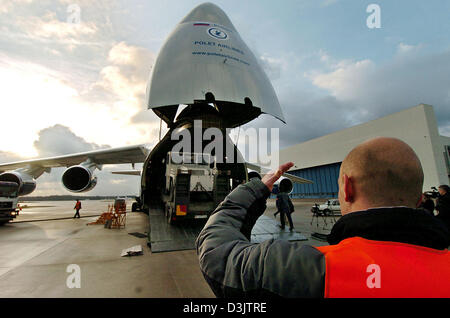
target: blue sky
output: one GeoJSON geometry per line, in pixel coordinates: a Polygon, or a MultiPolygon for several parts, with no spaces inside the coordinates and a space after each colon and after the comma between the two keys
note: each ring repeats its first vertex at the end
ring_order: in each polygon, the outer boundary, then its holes
{"type": "MultiPolygon", "coordinates": [[[[224,10],[266,71],[275,89],[288,122],[286,126],[270,116],[262,116],[248,125],[255,127],[279,127],[282,148],[424,103],[433,105],[441,134],[450,136],[450,1],[361,1],[327,0],[313,1],[223,0],[213,2],[224,10]],[[379,4],[381,11],[381,29],[369,29],[366,24],[368,4],[379,4]]],[[[2,115],[14,119],[1,124],[0,134],[6,136],[17,128],[17,122],[22,127],[13,138],[0,138],[0,161],[18,160],[32,157],[143,143],[156,144],[160,119],[144,107],[145,86],[153,63],[164,40],[186,14],[202,1],[178,0],[160,1],[16,0],[2,2],[0,9],[0,84],[3,88],[0,97],[2,115]],[[67,23],[69,5],[80,7],[80,24],[75,27],[67,23]]],[[[116,193],[138,190],[124,177],[111,177],[106,171],[102,177],[104,181],[91,194],[116,193]]],[[[54,193],[54,188],[60,189],[59,176],[56,172],[52,177],[45,175],[36,194],[54,193]]]]}
{"type": "MultiPolygon", "coordinates": [[[[292,50],[299,54],[312,54],[321,49],[327,51],[337,59],[362,58],[369,58],[377,62],[387,61],[396,53],[398,43],[425,44],[430,52],[449,49],[450,18],[450,2],[446,1],[346,1],[342,0],[330,1],[304,1],[284,0],[280,1],[260,0],[228,1],[213,1],[227,13],[246,41],[259,46],[266,51],[276,55],[279,50],[292,50]],[[372,3],[377,3],[381,8],[382,28],[374,31],[366,27],[366,7],[372,3]]],[[[133,1],[125,3],[128,8],[143,6],[141,11],[128,11],[133,18],[133,25],[138,32],[134,34],[128,34],[123,40],[133,41],[137,44],[157,50],[161,42],[148,40],[141,31],[150,27],[151,33],[159,37],[169,33],[173,28],[173,21],[179,21],[192,8],[203,1],[185,1],[174,0],[161,3],[157,1],[133,1]]]]}

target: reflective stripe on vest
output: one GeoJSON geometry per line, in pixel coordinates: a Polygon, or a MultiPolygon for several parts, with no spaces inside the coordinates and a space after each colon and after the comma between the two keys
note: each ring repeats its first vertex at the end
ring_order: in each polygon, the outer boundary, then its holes
{"type": "Polygon", "coordinates": [[[404,243],[367,240],[359,237],[354,237],[342,241],[336,245],[315,247],[325,255],[326,266],[325,289],[324,297],[335,298],[358,297],[362,298],[371,297],[450,297],[450,252],[446,250],[438,250],[404,243]]]}

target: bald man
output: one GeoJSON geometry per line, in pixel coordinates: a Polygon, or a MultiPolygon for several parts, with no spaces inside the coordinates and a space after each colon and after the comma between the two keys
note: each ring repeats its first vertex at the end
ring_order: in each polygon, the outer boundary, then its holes
{"type": "Polygon", "coordinates": [[[197,240],[197,252],[204,277],[217,297],[275,296],[290,297],[450,297],[450,255],[447,248],[450,244],[449,232],[443,223],[423,210],[416,208],[420,201],[424,177],[419,158],[406,143],[394,138],[376,138],[360,145],[351,151],[342,163],[339,178],[339,199],[343,216],[334,226],[328,238],[331,246],[315,247],[300,243],[272,239],[259,244],[250,243],[251,229],[266,207],[266,201],[275,183],[281,175],[292,167],[293,163],[284,164],[274,173],[268,174],[261,180],[255,178],[248,183],[237,188],[220,204],[208,221],[197,240]]]}

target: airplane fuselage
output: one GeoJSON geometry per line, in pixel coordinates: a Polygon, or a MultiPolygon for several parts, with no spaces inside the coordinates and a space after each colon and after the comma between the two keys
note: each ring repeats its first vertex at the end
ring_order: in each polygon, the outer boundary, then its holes
{"type": "MultiPolygon", "coordinates": [[[[154,148],[148,156],[143,166],[141,181],[140,205],[143,210],[162,207],[166,209],[172,205],[173,210],[177,208],[173,196],[177,196],[177,190],[184,186],[190,192],[185,194],[189,196],[187,211],[183,218],[193,218],[199,215],[209,214],[223,199],[230,191],[243,182],[247,180],[247,169],[237,148],[228,135],[228,131],[219,113],[211,106],[206,103],[201,103],[188,106],[179,116],[177,120],[164,137],[154,148]],[[178,179],[174,178],[173,190],[175,194],[169,193],[168,180],[166,173],[168,154],[175,151],[179,153],[195,153],[213,157],[216,163],[213,187],[212,191],[191,191],[188,184],[182,184],[182,178],[191,178],[186,174],[193,174],[192,169],[187,165],[187,172],[181,172],[178,179]],[[212,130],[222,132],[207,140],[204,133],[212,130]],[[207,211],[200,211],[194,207],[200,203],[207,211]],[[208,147],[213,141],[221,147],[208,147]],[[184,147],[180,148],[180,143],[184,143],[184,147]],[[215,138],[222,138],[220,141],[215,138]]],[[[212,167],[204,166],[205,174],[210,173],[212,167]]],[[[208,187],[200,184],[199,187],[205,189],[208,187]]]]}

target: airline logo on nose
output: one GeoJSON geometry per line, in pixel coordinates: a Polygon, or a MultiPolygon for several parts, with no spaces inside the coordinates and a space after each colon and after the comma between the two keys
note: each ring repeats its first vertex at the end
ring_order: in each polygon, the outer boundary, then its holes
{"type": "Polygon", "coordinates": [[[228,38],[228,36],[226,32],[216,27],[213,27],[208,29],[208,34],[213,37],[222,40],[224,40],[228,38]]]}

